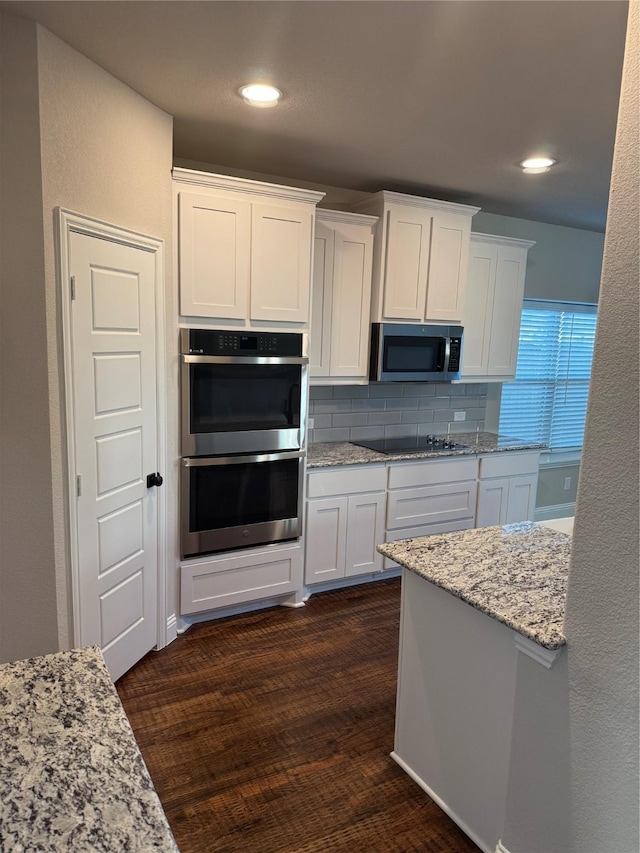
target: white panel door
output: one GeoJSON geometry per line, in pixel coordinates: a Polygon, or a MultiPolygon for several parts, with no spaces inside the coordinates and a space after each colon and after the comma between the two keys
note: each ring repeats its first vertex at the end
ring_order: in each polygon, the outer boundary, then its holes
{"type": "Polygon", "coordinates": [[[535,507],[535,503],[537,488],[538,474],[528,475],[510,478],[509,485],[509,491],[506,516],[506,523],[512,523],[529,520],[533,520],[535,507]]]}
{"type": "Polygon", "coordinates": [[[429,212],[412,209],[406,210],[390,209],[388,213],[387,239],[384,284],[384,302],[383,311],[385,319],[405,319],[424,320],[431,235],[431,216],[429,212]]]}
{"type": "Polygon", "coordinates": [[[305,583],[315,583],[345,577],[345,552],[348,506],[348,496],[307,501],[305,564],[305,583]]]}
{"type": "Polygon", "coordinates": [[[494,245],[485,245],[472,242],[465,306],[464,339],[462,358],[462,376],[486,376],[488,372],[488,363],[495,281],[495,276],[498,248],[494,245]]]}
{"type": "Polygon", "coordinates": [[[471,223],[469,217],[450,213],[437,213],[433,220],[432,237],[425,316],[427,320],[461,322],[463,317],[465,289],[467,273],[471,223]]]}
{"type": "Polygon", "coordinates": [[[479,482],[476,522],[477,528],[505,524],[507,520],[507,510],[509,491],[509,478],[501,478],[479,482]]]}
{"type": "Polygon", "coordinates": [[[526,270],[527,250],[516,247],[500,247],[498,254],[492,322],[491,339],[488,362],[488,376],[515,376],[526,270]]]}
{"type": "Polygon", "coordinates": [[[377,552],[376,546],[384,541],[384,529],[386,502],[386,492],[363,495],[353,495],[348,498],[348,522],[346,546],[346,562],[345,575],[348,577],[382,570],[383,560],[382,555],[377,552]]]}
{"type": "Polygon", "coordinates": [[[181,192],[179,196],[179,256],[180,278],[180,311],[182,315],[218,318],[246,319],[248,310],[251,222],[251,206],[249,202],[210,195],[181,192]]]}
{"type": "Polygon", "coordinates": [[[311,324],[309,336],[309,377],[324,377],[329,375],[330,365],[331,331],[331,321],[335,233],[333,229],[321,221],[316,221],[313,266],[311,324]]]}
{"type": "Polygon", "coordinates": [[[367,377],[368,373],[369,328],[370,310],[373,234],[370,229],[354,224],[338,223],[335,227],[335,254],[331,324],[331,376],[367,377]]]}
{"type": "Polygon", "coordinates": [[[313,223],[314,217],[311,211],[297,206],[287,207],[273,206],[253,203],[252,208],[251,291],[250,319],[254,320],[287,321],[308,325],[311,281],[311,254],[313,223]]]}
{"type": "Polygon", "coordinates": [[[158,503],[156,487],[147,488],[146,476],[158,470],[156,390],[156,350],[155,253],[73,232],[69,244],[69,272],[75,279],[75,298],[71,304],[73,425],[75,440],[75,469],[78,475],[77,502],[77,554],[79,577],[76,643],[100,645],[114,681],[157,644],[157,563],[158,503]]]}

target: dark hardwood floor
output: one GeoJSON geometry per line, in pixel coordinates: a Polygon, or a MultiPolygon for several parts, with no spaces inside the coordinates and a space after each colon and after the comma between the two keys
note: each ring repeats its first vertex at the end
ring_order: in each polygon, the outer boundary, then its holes
{"type": "Polygon", "coordinates": [[[477,853],[478,849],[388,756],[393,746],[398,640],[400,580],[394,579],[313,595],[304,609],[278,607],[195,626],[160,653],[151,653],[116,684],[142,753],[182,853],[365,853],[477,853]]]}

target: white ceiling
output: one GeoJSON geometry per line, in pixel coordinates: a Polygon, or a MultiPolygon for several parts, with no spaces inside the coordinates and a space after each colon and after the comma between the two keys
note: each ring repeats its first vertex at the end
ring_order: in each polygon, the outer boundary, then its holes
{"type": "Polygon", "coordinates": [[[524,0],[392,0],[385,2],[338,0],[203,0],[199,2],[7,0],[0,8],[36,20],[175,118],[174,157],[363,191],[389,189],[477,204],[490,212],[597,230],[604,228],[624,45],[627,3],[616,0],[524,0]],[[260,110],[246,106],[236,93],[242,82],[268,80],[286,92],[280,107],[260,110]],[[522,158],[543,152],[559,160],[552,172],[538,176],[522,175],[516,165],[522,158]]]}

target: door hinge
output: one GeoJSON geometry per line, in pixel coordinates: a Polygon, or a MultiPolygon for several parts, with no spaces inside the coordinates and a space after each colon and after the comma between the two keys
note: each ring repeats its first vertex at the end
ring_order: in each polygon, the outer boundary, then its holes
{"type": "Polygon", "coordinates": [[[70,276],[70,289],[71,299],[72,301],[76,299],[76,281],[75,276],[70,276]]]}
{"type": "Polygon", "coordinates": [[[76,480],[76,487],[77,497],[80,497],[82,494],[82,482],[81,475],[77,475],[76,480]]]}

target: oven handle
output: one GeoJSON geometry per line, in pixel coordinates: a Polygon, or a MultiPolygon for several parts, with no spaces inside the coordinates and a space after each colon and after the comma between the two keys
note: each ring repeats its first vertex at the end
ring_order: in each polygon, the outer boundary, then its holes
{"type": "Polygon", "coordinates": [[[308,357],[279,357],[229,356],[216,356],[181,354],[182,363],[191,364],[233,364],[264,365],[306,365],[310,362],[308,357]]]}
{"type": "Polygon", "coordinates": [[[182,466],[186,468],[195,467],[206,467],[214,465],[223,465],[251,463],[270,462],[281,460],[298,459],[303,459],[306,455],[306,450],[299,451],[287,451],[289,452],[248,455],[244,454],[234,456],[198,457],[182,457],[182,466]]]}

